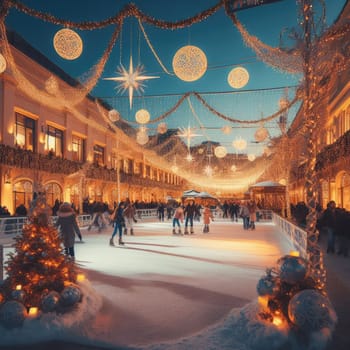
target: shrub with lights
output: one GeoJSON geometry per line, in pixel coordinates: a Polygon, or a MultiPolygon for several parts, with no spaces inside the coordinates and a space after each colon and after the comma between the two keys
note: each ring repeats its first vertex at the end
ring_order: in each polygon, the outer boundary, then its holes
{"type": "Polygon", "coordinates": [[[328,298],[323,286],[312,273],[309,262],[305,259],[299,256],[298,252],[291,252],[290,255],[283,256],[277,262],[277,267],[267,269],[266,274],[258,282],[257,287],[260,318],[268,322],[271,322],[281,329],[288,329],[292,331],[297,335],[310,340],[313,333],[320,332],[329,335],[334,329],[337,319],[336,314],[328,298]]]}
{"type": "Polygon", "coordinates": [[[46,205],[45,194],[39,193],[33,204],[29,224],[24,226],[22,234],[15,237],[14,252],[9,254],[9,258],[5,266],[7,277],[0,286],[0,326],[7,328],[14,328],[21,327],[26,318],[37,318],[42,313],[54,312],[59,313],[67,313],[81,301],[82,295],[80,288],[76,284],[78,275],[75,263],[63,254],[62,243],[57,229],[49,223],[50,208],[46,205]]]}

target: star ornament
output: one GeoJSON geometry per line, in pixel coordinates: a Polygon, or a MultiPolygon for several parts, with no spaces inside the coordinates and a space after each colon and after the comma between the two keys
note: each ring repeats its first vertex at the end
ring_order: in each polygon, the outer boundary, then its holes
{"type": "Polygon", "coordinates": [[[123,93],[128,89],[130,109],[132,108],[133,93],[135,89],[137,91],[143,92],[145,86],[142,82],[146,80],[151,79],[159,78],[159,76],[149,76],[143,75],[144,70],[142,65],[137,65],[135,69],[134,69],[132,60],[132,56],[130,56],[129,68],[128,72],[122,64],[117,71],[120,75],[119,77],[106,78],[103,80],[110,80],[120,82],[120,83],[117,87],[118,93],[122,91],[123,93]]]}
{"type": "Polygon", "coordinates": [[[191,140],[194,137],[202,136],[202,135],[194,133],[194,129],[189,126],[186,128],[179,128],[179,131],[177,135],[178,137],[182,137],[187,139],[187,145],[189,148],[191,140]]]}

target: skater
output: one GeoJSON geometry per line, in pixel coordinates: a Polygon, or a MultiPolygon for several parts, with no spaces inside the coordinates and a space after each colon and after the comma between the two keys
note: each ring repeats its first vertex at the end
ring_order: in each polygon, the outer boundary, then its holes
{"type": "Polygon", "coordinates": [[[209,227],[210,221],[214,221],[213,213],[211,212],[210,208],[206,205],[203,210],[203,222],[204,224],[203,233],[209,233],[209,227]]]}
{"type": "Polygon", "coordinates": [[[73,262],[75,259],[75,252],[74,250],[75,236],[76,233],[82,242],[82,238],[80,230],[76,220],[76,215],[72,208],[70,203],[64,202],[66,203],[61,204],[57,213],[58,217],[56,222],[55,227],[60,228],[60,233],[63,241],[65,253],[73,262]]]}
{"type": "Polygon", "coordinates": [[[123,227],[125,227],[125,223],[123,213],[125,205],[123,202],[120,202],[118,206],[115,210],[113,216],[113,220],[115,224],[113,232],[109,242],[110,246],[114,246],[114,238],[118,231],[119,235],[119,239],[118,241],[119,245],[124,245],[124,242],[122,241],[123,227]]]}
{"type": "Polygon", "coordinates": [[[125,221],[124,235],[127,235],[128,229],[129,229],[131,235],[134,235],[134,228],[133,224],[138,222],[137,221],[135,217],[136,213],[136,211],[135,206],[129,201],[128,201],[125,208],[124,209],[123,214],[125,221]]]}
{"type": "Polygon", "coordinates": [[[178,234],[182,234],[181,229],[180,221],[182,224],[184,217],[184,212],[182,207],[180,206],[178,206],[175,211],[173,218],[173,224],[172,222],[173,228],[173,234],[176,234],[176,230],[175,227],[177,224],[178,228],[178,234]]]}
{"type": "Polygon", "coordinates": [[[185,220],[185,234],[189,234],[188,229],[188,222],[190,225],[190,233],[192,234],[194,233],[193,226],[193,221],[196,210],[196,206],[193,200],[191,200],[187,205],[184,210],[185,220]]]}

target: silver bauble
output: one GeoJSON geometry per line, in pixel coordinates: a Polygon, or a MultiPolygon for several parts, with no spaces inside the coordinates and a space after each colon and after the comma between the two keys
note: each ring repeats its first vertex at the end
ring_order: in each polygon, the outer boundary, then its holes
{"type": "Polygon", "coordinates": [[[65,307],[69,307],[74,305],[81,300],[81,292],[79,288],[73,285],[71,285],[66,287],[65,287],[63,291],[61,293],[60,300],[60,304],[65,307]]]}
{"type": "Polygon", "coordinates": [[[52,291],[50,292],[42,298],[41,303],[41,310],[44,312],[51,312],[55,311],[59,303],[60,299],[60,295],[59,293],[55,291],[52,291]]]}
{"type": "Polygon", "coordinates": [[[305,289],[293,296],[290,301],[288,307],[288,315],[292,323],[305,332],[317,331],[323,328],[334,328],[337,318],[334,310],[328,298],[320,293],[319,291],[311,289],[305,289]]]}
{"type": "Polygon", "coordinates": [[[10,328],[8,329],[21,327],[27,315],[27,311],[24,305],[21,303],[13,300],[11,301],[6,302],[0,306],[0,323],[6,328],[10,328]]]}
{"type": "Polygon", "coordinates": [[[306,277],[308,269],[308,264],[306,260],[300,257],[298,257],[287,255],[278,260],[278,263],[280,267],[280,280],[289,284],[294,284],[302,281],[306,277]]]}

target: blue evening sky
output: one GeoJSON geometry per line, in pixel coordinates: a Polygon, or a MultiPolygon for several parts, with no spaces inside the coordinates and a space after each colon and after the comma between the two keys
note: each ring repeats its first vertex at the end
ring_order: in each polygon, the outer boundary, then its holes
{"type": "MultiPolygon", "coordinates": [[[[173,75],[169,75],[164,72],[148,46],[135,18],[125,19],[121,36],[115,45],[101,78],[91,94],[103,98],[121,113],[124,119],[133,122],[136,111],[141,108],[147,109],[151,114],[151,119],[159,116],[176,103],[182,94],[193,91],[206,94],[202,95],[210,105],[220,112],[229,116],[245,120],[256,119],[269,115],[278,110],[278,102],[285,92],[276,88],[299,85],[301,76],[286,74],[266,65],[257,59],[253,51],[245,45],[238,31],[222,9],[200,23],[184,29],[171,31],[157,28],[144,24],[145,29],[157,54],[168,70],[172,72],[172,59],[178,49],[189,44],[197,46],[205,52],[208,62],[208,70],[202,78],[194,82],[185,82],[173,75]],[[131,53],[135,64],[140,63],[144,65],[145,75],[157,75],[161,78],[146,81],[143,95],[135,93],[133,108],[129,109],[127,93],[122,94],[117,92],[115,82],[102,79],[117,76],[117,69],[121,62],[128,69],[131,53]],[[234,89],[227,84],[227,76],[231,69],[237,66],[241,66],[247,69],[250,75],[249,83],[242,89],[234,89]]],[[[110,26],[100,30],[78,31],[85,45],[81,57],[73,61],[64,60],[55,52],[52,43],[55,33],[63,27],[47,23],[11,9],[6,19],[6,25],[18,33],[33,46],[73,77],[78,78],[83,76],[99,59],[105,50],[114,28],[110,26]]],[[[244,127],[239,124],[231,124],[209,112],[192,96],[189,101],[185,101],[177,111],[164,120],[171,127],[205,127],[197,132],[203,136],[196,138],[195,143],[210,140],[220,142],[233,151],[231,144],[233,140],[242,137],[250,141],[254,140],[254,132],[260,126],[244,127]],[[231,125],[234,131],[229,135],[224,135],[219,129],[225,125],[231,125]]],[[[298,27],[298,0],[283,0],[282,1],[237,12],[239,19],[251,33],[267,44],[273,46],[278,46],[281,32],[288,28],[298,27]]],[[[27,5],[60,18],[75,21],[97,21],[112,16],[130,1],[120,0],[20,0],[27,5]]],[[[219,0],[136,0],[132,2],[144,12],[155,18],[173,21],[188,18],[216,4],[219,0]]],[[[326,0],[326,13],[328,26],[336,19],[344,5],[345,0],[326,0]]],[[[272,136],[280,133],[275,120],[265,125],[272,136]]],[[[251,142],[249,152],[259,154],[263,148],[251,142]]],[[[295,113],[295,108],[289,112],[289,123],[295,113]]],[[[149,124],[150,133],[158,124],[149,124]]],[[[288,89],[288,95],[292,97],[294,90],[288,89]]]]}

